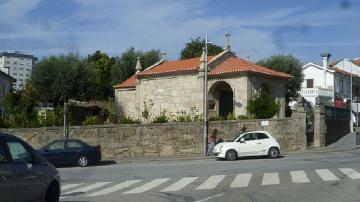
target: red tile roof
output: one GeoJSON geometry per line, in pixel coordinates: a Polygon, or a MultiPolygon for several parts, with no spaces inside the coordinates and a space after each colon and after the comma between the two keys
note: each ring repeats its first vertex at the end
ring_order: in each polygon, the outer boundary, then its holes
{"type": "Polygon", "coordinates": [[[112,86],[116,89],[123,88],[131,88],[136,87],[136,82],[137,74],[132,75],[130,78],[129,78],[121,83],[117,84],[118,85],[112,86]]]}
{"type": "MultiPolygon", "coordinates": [[[[128,79],[121,83],[114,86],[114,88],[132,88],[136,86],[136,80],[137,76],[156,75],[169,73],[182,72],[186,72],[191,71],[198,70],[200,63],[200,57],[183,60],[173,61],[167,61],[160,64],[152,68],[139,73],[140,74],[135,74],[128,79]]],[[[226,60],[218,66],[213,69],[209,72],[209,76],[236,73],[242,72],[263,74],[265,75],[285,78],[288,79],[292,78],[292,76],[288,74],[276,71],[250,62],[242,59],[233,57],[226,60]]],[[[210,63],[214,56],[209,56],[208,59],[210,63]]]]}
{"type": "MultiPolygon", "coordinates": [[[[329,69],[333,70],[337,73],[342,74],[347,76],[351,76],[351,73],[348,72],[340,69],[337,67],[329,67],[329,69]]],[[[353,73],[352,76],[355,77],[360,77],[358,75],[353,73]]]]}
{"type": "Polygon", "coordinates": [[[334,61],[330,63],[329,66],[331,67],[336,65],[339,61],[334,61]]]}
{"type": "Polygon", "coordinates": [[[288,79],[293,78],[291,75],[281,72],[276,71],[256,64],[240,58],[229,58],[224,62],[210,71],[209,75],[211,76],[224,74],[237,73],[241,72],[252,73],[264,74],[265,75],[279,77],[286,78],[288,79]]]}
{"type": "Polygon", "coordinates": [[[353,63],[360,66],[360,59],[355,59],[357,60],[353,60],[353,63]]]}
{"type": "MultiPolygon", "coordinates": [[[[184,60],[172,61],[167,61],[160,64],[148,70],[146,70],[140,73],[139,75],[152,75],[156,74],[156,75],[160,74],[178,72],[191,71],[196,70],[199,68],[200,62],[200,57],[196,57],[198,58],[193,58],[184,60]]],[[[208,60],[210,61],[213,57],[214,56],[208,56],[208,60]]]]}

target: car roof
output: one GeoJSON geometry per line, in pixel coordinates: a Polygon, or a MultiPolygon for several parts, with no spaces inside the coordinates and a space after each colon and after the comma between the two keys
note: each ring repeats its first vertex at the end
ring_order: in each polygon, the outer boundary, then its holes
{"type": "Polygon", "coordinates": [[[0,132],[0,138],[8,138],[22,140],[22,139],[16,136],[5,133],[0,132]]]}

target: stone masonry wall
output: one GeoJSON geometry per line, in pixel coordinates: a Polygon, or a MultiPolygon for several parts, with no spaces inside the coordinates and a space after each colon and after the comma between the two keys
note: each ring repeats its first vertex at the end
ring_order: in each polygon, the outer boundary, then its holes
{"type": "MultiPolygon", "coordinates": [[[[155,124],[133,125],[116,125],[94,126],[84,126],[70,127],[69,132],[69,137],[81,139],[92,145],[101,144],[103,159],[116,160],[122,160],[134,158],[145,157],[178,156],[187,155],[202,154],[203,148],[203,124],[199,122],[193,123],[177,123],[155,124]]],[[[281,119],[261,120],[227,121],[222,121],[210,122],[209,132],[216,128],[218,129],[219,135],[226,139],[232,139],[240,130],[244,126],[249,130],[267,130],[279,141],[282,151],[304,149],[306,146],[305,123],[305,114],[302,112],[294,112],[292,118],[281,119]],[[262,121],[268,122],[268,126],[261,126],[262,121]]],[[[13,134],[22,138],[36,148],[43,146],[54,140],[63,138],[63,131],[61,127],[56,128],[15,129],[1,129],[1,132],[13,134]]]]}

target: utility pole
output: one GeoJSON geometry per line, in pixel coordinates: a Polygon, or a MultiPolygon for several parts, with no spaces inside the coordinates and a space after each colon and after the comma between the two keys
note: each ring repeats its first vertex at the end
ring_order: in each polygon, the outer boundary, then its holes
{"type": "Polygon", "coordinates": [[[203,137],[204,141],[204,155],[207,155],[208,131],[208,97],[207,93],[208,89],[208,80],[207,76],[208,72],[208,52],[207,45],[211,43],[212,42],[209,42],[207,37],[207,33],[206,32],[205,43],[205,55],[204,74],[204,84],[203,95],[203,99],[204,123],[204,133],[203,137]]]}
{"type": "Polygon", "coordinates": [[[67,110],[67,102],[64,102],[64,129],[63,127],[64,131],[64,139],[67,139],[68,138],[67,131],[67,126],[66,128],[67,122],[66,118],[67,110]]]}

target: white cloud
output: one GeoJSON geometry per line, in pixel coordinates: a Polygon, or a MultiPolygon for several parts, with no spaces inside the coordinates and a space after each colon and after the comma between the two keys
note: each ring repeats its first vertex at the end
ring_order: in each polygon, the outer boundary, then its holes
{"type": "Polygon", "coordinates": [[[42,1],[40,0],[4,0],[0,2],[0,11],[1,15],[0,22],[11,24],[17,23],[26,16],[27,13],[33,9],[42,1]]]}

